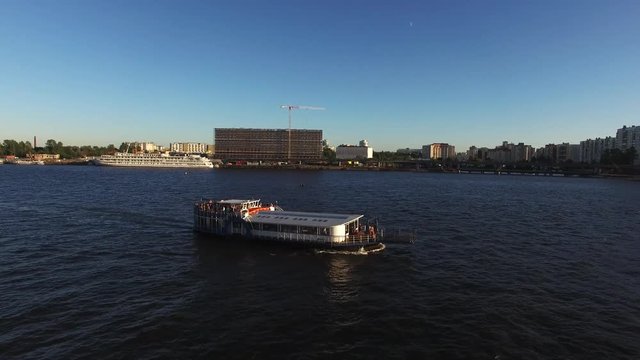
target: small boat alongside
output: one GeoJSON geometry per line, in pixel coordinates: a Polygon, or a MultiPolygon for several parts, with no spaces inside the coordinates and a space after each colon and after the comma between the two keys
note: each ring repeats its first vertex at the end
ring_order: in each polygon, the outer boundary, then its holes
{"type": "Polygon", "coordinates": [[[305,247],[346,251],[372,251],[385,249],[382,240],[384,233],[376,224],[368,221],[360,214],[346,214],[311,212],[285,211],[276,204],[262,204],[260,200],[251,200],[229,199],[227,200],[202,200],[195,203],[194,208],[194,231],[200,233],[217,237],[232,237],[259,241],[284,243],[299,247],[305,247]]]}

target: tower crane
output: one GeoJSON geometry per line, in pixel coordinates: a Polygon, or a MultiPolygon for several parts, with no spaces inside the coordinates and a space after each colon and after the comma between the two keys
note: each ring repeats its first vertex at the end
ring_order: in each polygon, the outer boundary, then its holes
{"type": "Polygon", "coordinates": [[[321,107],[310,106],[300,105],[281,105],[281,109],[288,109],[288,118],[289,122],[288,133],[288,162],[292,161],[291,160],[291,110],[325,110],[325,108],[321,107]]]}

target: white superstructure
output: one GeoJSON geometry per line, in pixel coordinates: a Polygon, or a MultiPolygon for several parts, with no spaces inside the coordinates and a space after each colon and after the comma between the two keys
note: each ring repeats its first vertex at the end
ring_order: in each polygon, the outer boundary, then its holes
{"type": "Polygon", "coordinates": [[[113,155],[103,155],[96,159],[95,164],[103,166],[136,167],[153,167],[176,168],[214,168],[213,163],[207,158],[196,155],[173,155],[157,153],[116,153],[113,155]]]}

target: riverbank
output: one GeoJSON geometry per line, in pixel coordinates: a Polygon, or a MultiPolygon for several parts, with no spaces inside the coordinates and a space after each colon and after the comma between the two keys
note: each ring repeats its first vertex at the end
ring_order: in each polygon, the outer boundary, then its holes
{"type": "MultiPolygon", "coordinates": [[[[454,168],[432,167],[421,167],[414,164],[409,165],[404,163],[399,165],[398,164],[377,166],[346,166],[322,164],[253,164],[249,165],[223,164],[219,166],[220,169],[231,170],[288,170],[311,171],[337,171],[360,172],[378,171],[379,172],[400,172],[458,174],[510,176],[531,176],[554,177],[576,177],[593,178],[622,179],[636,181],[640,181],[640,169],[633,168],[631,174],[610,173],[597,169],[580,169],[579,171],[575,169],[565,170],[561,169],[547,170],[518,170],[464,168],[458,169],[454,168]]],[[[90,159],[66,159],[68,160],[45,161],[43,165],[48,166],[52,165],[56,166],[65,165],[78,166],[95,165],[90,159]]],[[[5,161],[4,165],[22,165],[5,161]]]]}
{"type": "Polygon", "coordinates": [[[220,169],[243,170],[254,170],[258,169],[279,170],[298,170],[315,171],[320,170],[343,171],[383,171],[406,172],[419,172],[432,173],[455,174],[493,175],[504,176],[530,176],[563,177],[615,178],[627,179],[640,181],[640,175],[636,174],[627,174],[605,173],[595,171],[555,170],[551,171],[547,170],[490,170],[468,169],[450,169],[440,168],[401,167],[353,166],[321,165],[296,164],[286,165],[262,165],[221,165],[220,169]]]}

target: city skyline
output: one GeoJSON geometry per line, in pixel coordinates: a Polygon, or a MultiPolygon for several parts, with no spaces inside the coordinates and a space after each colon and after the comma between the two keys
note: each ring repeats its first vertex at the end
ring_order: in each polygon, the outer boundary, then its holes
{"type": "Polygon", "coordinates": [[[144,0],[135,2],[33,1],[7,1],[0,5],[2,44],[0,48],[0,137],[8,140],[55,139],[69,145],[115,145],[127,138],[166,144],[178,141],[210,143],[214,127],[287,128],[287,112],[279,108],[286,104],[322,106],[326,111],[293,110],[293,129],[320,129],[333,145],[367,139],[378,152],[445,141],[461,150],[474,146],[492,146],[506,140],[526,143],[538,148],[548,143],[574,143],[599,137],[614,136],[616,127],[638,124],[640,109],[640,24],[640,3],[634,1],[532,2],[501,1],[479,2],[449,1],[355,2],[185,2],[144,0]]]}
{"type": "MultiPolygon", "coordinates": [[[[523,144],[531,147],[535,150],[542,150],[551,145],[581,145],[581,143],[593,141],[602,141],[611,139],[615,141],[621,130],[626,129],[637,131],[640,125],[622,125],[612,134],[602,135],[591,138],[583,139],[575,143],[571,142],[563,141],[555,143],[548,142],[540,146],[525,143],[521,141],[510,139],[504,139],[498,143],[477,145],[473,144],[466,148],[457,148],[455,154],[467,153],[470,150],[499,148],[508,143],[511,145],[518,144],[523,144]]],[[[158,148],[172,149],[176,146],[215,146],[215,140],[202,142],[185,141],[171,140],[168,144],[160,143],[143,139],[135,140],[124,140],[111,143],[105,145],[101,144],[90,144],[86,143],[78,144],[70,144],[62,143],[66,146],[104,146],[128,144],[141,144],[144,151],[157,151],[158,148]],[[150,145],[152,148],[145,148],[150,145]]],[[[336,147],[343,146],[364,146],[374,148],[374,144],[369,144],[368,139],[362,139],[358,141],[359,145],[355,145],[356,142],[337,144],[332,143],[329,139],[323,138],[322,140],[323,146],[327,146],[335,151],[336,147]]],[[[412,152],[420,152],[424,151],[424,147],[440,143],[423,143],[420,148],[412,147],[402,147],[395,149],[377,149],[374,151],[397,152],[409,151],[412,152]]],[[[255,130],[286,131],[286,128],[272,129],[242,128],[236,128],[239,130],[255,130]]],[[[35,146],[36,137],[33,136],[34,144],[31,140],[17,139],[7,139],[31,144],[31,146],[35,146]]],[[[51,139],[43,140],[41,139],[36,141],[39,148],[43,147],[43,144],[50,140],[59,141],[56,139],[51,139]]],[[[316,131],[309,129],[291,129],[295,131],[316,131]]],[[[636,144],[637,140],[627,146],[640,147],[636,144]]],[[[455,147],[456,144],[443,143],[443,144],[455,147]]]]}

